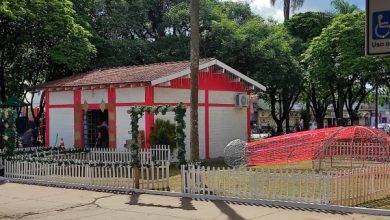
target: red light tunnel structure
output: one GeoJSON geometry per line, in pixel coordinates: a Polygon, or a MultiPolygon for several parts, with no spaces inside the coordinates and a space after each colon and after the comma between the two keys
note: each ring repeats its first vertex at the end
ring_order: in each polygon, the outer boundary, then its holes
{"type": "Polygon", "coordinates": [[[319,169],[323,168],[325,164],[336,165],[342,161],[349,161],[348,166],[354,163],[365,164],[375,162],[386,162],[390,161],[390,136],[378,129],[368,127],[356,126],[350,127],[341,127],[329,128],[300,132],[271,138],[249,143],[246,155],[246,163],[250,166],[262,165],[283,164],[302,161],[311,160],[315,161],[314,165],[319,169]]]}

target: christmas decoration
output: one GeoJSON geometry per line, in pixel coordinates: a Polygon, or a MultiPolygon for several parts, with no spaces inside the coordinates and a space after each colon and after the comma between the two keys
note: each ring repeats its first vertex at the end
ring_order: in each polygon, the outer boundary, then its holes
{"type": "Polygon", "coordinates": [[[186,107],[181,103],[180,103],[175,106],[166,105],[152,106],[135,106],[130,108],[127,112],[130,116],[131,120],[131,131],[133,142],[130,147],[132,151],[132,162],[134,166],[139,167],[140,163],[138,156],[139,145],[138,142],[138,128],[139,130],[138,122],[145,112],[149,114],[156,114],[154,115],[160,114],[164,115],[168,112],[175,112],[176,132],[176,139],[178,151],[178,159],[180,164],[186,164],[185,155],[185,143],[184,143],[186,136],[184,132],[186,125],[184,119],[186,111],[186,107]]]}

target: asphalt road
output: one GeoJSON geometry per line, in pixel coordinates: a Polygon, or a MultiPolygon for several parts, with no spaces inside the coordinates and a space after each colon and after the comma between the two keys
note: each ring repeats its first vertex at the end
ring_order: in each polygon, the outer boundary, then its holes
{"type": "Polygon", "coordinates": [[[119,194],[70,189],[8,183],[4,183],[0,185],[0,219],[53,219],[57,220],[66,219],[91,219],[95,220],[102,219],[140,219],[144,220],[151,219],[156,219],[160,220],[169,219],[232,219],[236,220],[247,219],[256,219],[263,220],[267,219],[284,220],[318,220],[373,219],[390,219],[390,217],[371,216],[367,215],[325,212],[314,210],[302,210],[244,204],[235,204],[217,201],[204,201],[173,197],[139,194],[119,194]]]}

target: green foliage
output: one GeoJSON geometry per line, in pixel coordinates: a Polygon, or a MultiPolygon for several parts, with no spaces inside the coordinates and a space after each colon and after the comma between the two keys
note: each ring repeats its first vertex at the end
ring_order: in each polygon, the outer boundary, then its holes
{"type": "MultiPolygon", "coordinates": [[[[302,60],[301,54],[307,50],[312,39],[320,35],[325,28],[329,26],[332,21],[333,15],[329,13],[317,12],[307,12],[305,13],[299,13],[294,15],[290,20],[285,22],[284,24],[289,33],[293,36],[298,39],[296,50],[297,60],[302,60]]],[[[304,87],[303,92],[300,98],[301,102],[311,103],[306,105],[307,108],[305,112],[307,116],[310,112],[310,108],[312,109],[318,126],[321,127],[329,105],[331,104],[331,92],[321,83],[316,82],[316,79],[310,78],[305,72],[304,87]]],[[[309,122],[308,117],[304,117],[305,128],[308,128],[308,124],[309,122]]]]}
{"type": "Polygon", "coordinates": [[[331,22],[333,18],[332,14],[321,12],[306,12],[304,13],[300,13],[296,14],[289,20],[284,23],[284,24],[291,35],[295,37],[300,38],[303,42],[308,43],[315,37],[319,36],[324,28],[326,28],[331,22]]]}
{"type": "Polygon", "coordinates": [[[365,12],[358,13],[341,15],[334,19],[332,23],[328,28],[324,29],[321,35],[313,40],[308,49],[303,56],[303,61],[307,66],[308,74],[308,78],[318,85],[324,86],[321,90],[330,92],[334,109],[337,117],[342,119],[342,110],[345,103],[353,123],[356,118],[358,109],[369,93],[373,89],[368,87],[369,84],[374,85],[379,85],[388,81],[389,63],[390,59],[379,57],[371,57],[365,56],[364,48],[365,42],[365,12]]]}
{"type": "Polygon", "coordinates": [[[181,103],[180,103],[175,106],[166,105],[158,106],[135,106],[130,108],[127,112],[130,116],[131,120],[131,129],[133,144],[130,146],[132,151],[132,165],[136,167],[140,167],[140,163],[138,155],[139,146],[137,142],[138,132],[138,122],[144,113],[151,114],[156,114],[154,115],[160,114],[165,115],[169,111],[175,112],[176,132],[176,146],[178,149],[178,159],[180,165],[186,164],[185,155],[185,140],[186,136],[184,132],[186,125],[184,119],[186,111],[186,107],[181,103]]]}
{"type": "MultiPolygon", "coordinates": [[[[259,42],[256,48],[257,54],[259,54],[258,59],[254,66],[256,70],[255,79],[259,80],[267,89],[262,97],[271,104],[271,114],[277,125],[277,133],[282,134],[283,132],[282,125],[284,121],[288,121],[289,113],[297,100],[302,89],[303,81],[303,75],[296,56],[294,54],[293,45],[297,45],[297,40],[287,33],[282,25],[280,26],[276,26],[272,33],[265,39],[259,42]]],[[[286,132],[288,132],[288,124],[286,124],[286,132]]]]}
{"type": "Polygon", "coordinates": [[[331,4],[336,11],[336,13],[341,14],[347,14],[357,12],[359,9],[357,5],[353,4],[352,4],[346,0],[331,0],[331,4]]]}
{"type": "Polygon", "coordinates": [[[178,148],[178,156],[179,164],[182,165],[187,163],[185,157],[186,150],[185,149],[185,140],[186,136],[184,132],[186,125],[184,119],[186,111],[186,108],[180,103],[174,110],[175,114],[176,128],[176,144],[178,148]]]}
{"type": "Polygon", "coordinates": [[[0,126],[2,126],[1,131],[3,131],[4,132],[0,133],[1,144],[0,148],[5,148],[5,155],[7,156],[11,156],[14,154],[14,150],[16,146],[16,138],[17,136],[16,131],[16,127],[15,123],[17,115],[16,111],[6,108],[4,109],[0,109],[0,126]]]}
{"type": "Polygon", "coordinates": [[[0,89],[1,95],[0,99],[4,101],[6,96],[15,95],[22,98],[25,91],[26,87],[35,85],[48,79],[54,79],[62,76],[62,72],[80,71],[88,65],[96,52],[94,45],[90,41],[91,34],[78,23],[77,13],[73,9],[72,1],[67,0],[5,0],[0,5],[0,89]]]}
{"type": "Polygon", "coordinates": [[[134,111],[128,112],[130,114],[131,122],[131,129],[132,139],[132,143],[130,147],[132,151],[131,152],[132,159],[131,164],[132,166],[139,167],[141,166],[139,157],[138,152],[139,154],[139,148],[138,139],[139,127],[138,122],[141,117],[142,119],[143,113],[144,112],[138,112],[134,111]]]}
{"type": "Polygon", "coordinates": [[[171,152],[176,148],[176,125],[171,123],[170,122],[169,120],[157,119],[156,119],[154,125],[151,130],[150,137],[150,144],[153,145],[165,145],[170,146],[171,152]]]}

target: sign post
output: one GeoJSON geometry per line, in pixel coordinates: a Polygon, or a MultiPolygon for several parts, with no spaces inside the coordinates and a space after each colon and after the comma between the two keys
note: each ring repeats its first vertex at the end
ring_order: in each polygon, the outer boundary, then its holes
{"type": "Polygon", "coordinates": [[[377,55],[390,55],[390,1],[386,0],[366,0],[366,55],[370,56],[377,55]]]}

